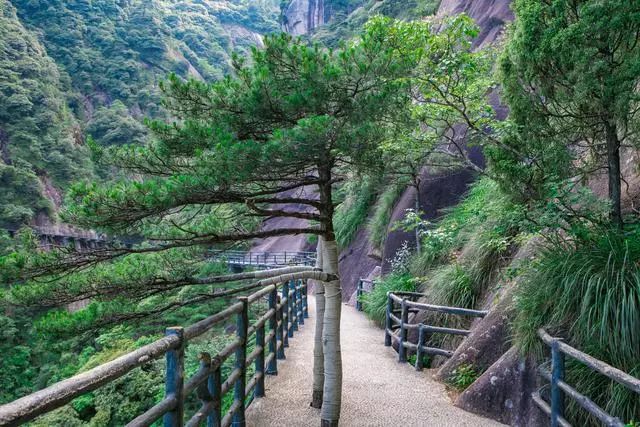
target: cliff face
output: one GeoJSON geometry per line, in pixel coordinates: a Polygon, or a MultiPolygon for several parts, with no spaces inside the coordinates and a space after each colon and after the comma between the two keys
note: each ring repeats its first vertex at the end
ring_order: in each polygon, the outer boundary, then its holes
{"type": "Polygon", "coordinates": [[[503,31],[505,24],[513,20],[514,16],[510,6],[511,0],[442,0],[438,12],[437,16],[448,16],[465,13],[474,19],[481,29],[481,33],[475,43],[476,46],[482,46],[493,43],[499,38],[503,31]]]}
{"type": "Polygon", "coordinates": [[[292,0],[286,8],[284,12],[284,30],[291,35],[296,36],[307,34],[313,30],[324,24],[324,0],[292,0]]]}

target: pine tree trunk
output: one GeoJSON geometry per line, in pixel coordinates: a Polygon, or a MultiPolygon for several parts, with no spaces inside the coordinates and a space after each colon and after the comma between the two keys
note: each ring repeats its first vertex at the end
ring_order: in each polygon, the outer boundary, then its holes
{"type": "MultiPolygon", "coordinates": [[[[340,280],[336,280],[325,284],[325,307],[323,331],[324,375],[324,381],[323,400],[321,412],[321,425],[328,427],[338,426],[341,406],[342,382],[342,367],[340,341],[340,329],[341,307],[342,300],[340,280]]],[[[335,239],[324,241],[324,254],[323,258],[324,272],[330,274],[338,274],[338,249],[335,239]]]]}
{"type": "MultiPolygon", "coordinates": [[[[313,352],[314,356],[313,375],[312,400],[310,406],[318,409],[322,407],[324,382],[324,357],[322,337],[325,308],[325,297],[324,282],[315,281],[315,288],[316,319],[315,326],[314,348],[313,352]]],[[[316,267],[323,269],[324,241],[323,237],[319,235],[316,252],[317,256],[316,267]]]]}
{"type": "Polygon", "coordinates": [[[613,224],[618,228],[623,229],[623,223],[621,203],[621,177],[620,154],[620,144],[617,132],[617,125],[610,123],[605,124],[606,132],[607,155],[608,163],[608,182],[609,197],[611,204],[611,208],[610,217],[613,224]]]}
{"type": "MultiPolygon", "coordinates": [[[[420,195],[420,181],[417,181],[415,186],[416,192],[414,202],[415,214],[421,218],[420,215],[421,202],[420,195]]],[[[416,250],[416,254],[419,256],[421,252],[420,236],[421,230],[421,224],[417,224],[415,228],[416,250]]]]}

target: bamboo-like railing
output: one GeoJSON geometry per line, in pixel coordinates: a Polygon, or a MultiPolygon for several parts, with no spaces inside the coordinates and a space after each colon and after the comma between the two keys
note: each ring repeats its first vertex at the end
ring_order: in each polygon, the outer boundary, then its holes
{"type": "Polygon", "coordinates": [[[165,396],[160,402],[130,422],[128,426],[148,426],[162,418],[166,427],[196,426],[206,422],[208,426],[245,426],[245,409],[254,399],[265,395],[264,376],[278,373],[278,360],[285,359],[285,349],[289,344],[289,340],[308,316],[306,280],[292,280],[279,285],[265,286],[251,295],[239,297],[237,302],[220,312],[185,328],[173,327],[166,329],[165,337],[114,360],[0,407],[0,426],[16,426],[61,407],[76,398],[116,379],[139,367],[163,356],[166,360],[165,377],[165,396]],[[236,336],[232,342],[215,355],[201,354],[200,368],[192,377],[185,380],[185,347],[188,342],[234,316],[236,323],[236,336]],[[265,298],[268,298],[268,311],[249,325],[248,312],[249,306],[265,298]],[[202,403],[198,411],[185,420],[185,401],[188,395],[197,390],[202,403]],[[234,368],[227,378],[222,378],[222,364],[233,355],[234,368]],[[223,397],[233,389],[234,400],[229,410],[222,414],[223,397]],[[255,374],[247,380],[247,366],[255,364],[255,374]],[[255,336],[255,349],[247,355],[248,344],[255,336]]]}
{"type": "Polygon", "coordinates": [[[540,375],[549,382],[550,390],[550,405],[542,397],[539,390],[532,394],[533,401],[543,412],[549,416],[552,427],[562,426],[567,427],[572,426],[564,417],[565,397],[572,399],[582,408],[605,425],[609,427],[623,427],[627,425],[619,419],[611,415],[601,408],[588,397],[580,393],[571,386],[565,382],[565,357],[569,356],[597,372],[624,386],[640,395],[640,380],[628,374],[566,344],[561,338],[553,337],[541,328],[537,333],[541,339],[551,350],[551,371],[543,365],[539,368],[540,375]]]}
{"type": "Polygon", "coordinates": [[[416,313],[420,311],[428,311],[460,316],[482,318],[487,315],[487,311],[474,310],[455,307],[440,306],[417,302],[416,300],[428,296],[424,294],[410,292],[389,292],[387,296],[387,305],[385,327],[385,346],[392,346],[392,340],[398,341],[398,348],[399,362],[407,363],[407,350],[416,351],[416,370],[423,370],[423,354],[451,357],[454,352],[444,349],[426,346],[427,335],[435,333],[467,336],[471,331],[423,324],[409,324],[408,319],[409,313],[416,313]],[[416,344],[409,342],[407,338],[409,329],[419,329],[418,340],[416,344]],[[395,330],[399,330],[399,335],[395,334],[395,330]]]}

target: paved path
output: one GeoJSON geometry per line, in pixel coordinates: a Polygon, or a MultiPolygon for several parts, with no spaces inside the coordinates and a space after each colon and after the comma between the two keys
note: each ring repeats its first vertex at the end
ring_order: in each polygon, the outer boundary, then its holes
{"type": "MultiPolygon", "coordinates": [[[[341,334],[343,365],[343,398],[340,425],[346,427],[367,426],[465,427],[501,426],[502,424],[471,414],[453,406],[445,391],[445,387],[431,378],[428,371],[416,372],[412,366],[399,364],[394,350],[383,346],[384,336],[383,331],[375,326],[351,306],[343,305],[341,334]]],[[[316,427],[320,425],[319,411],[310,407],[313,340],[315,313],[314,299],[309,297],[310,317],[290,341],[286,354],[287,360],[279,364],[279,375],[266,378],[266,397],[255,401],[247,411],[247,426],[300,427],[316,427]]]]}

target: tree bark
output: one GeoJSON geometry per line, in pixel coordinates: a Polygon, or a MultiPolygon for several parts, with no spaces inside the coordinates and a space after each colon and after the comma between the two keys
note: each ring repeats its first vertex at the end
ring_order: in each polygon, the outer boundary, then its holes
{"type": "MultiPolygon", "coordinates": [[[[324,381],[324,357],[322,336],[323,332],[323,327],[325,308],[325,297],[324,282],[315,281],[315,294],[316,313],[315,334],[313,355],[314,353],[313,376],[312,399],[310,406],[317,409],[322,408],[324,381]]],[[[323,236],[319,236],[316,252],[317,254],[316,267],[323,269],[324,241],[323,236]]]]}
{"type": "MultiPolygon", "coordinates": [[[[419,219],[420,215],[421,202],[420,195],[420,180],[418,179],[415,183],[415,188],[416,192],[414,200],[414,205],[415,213],[419,219]]],[[[421,224],[417,224],[415,228],[416,250],[416,254],[419,256],[421,252],[420,236],[421,228],[421,224]]]]}
{"type": "MultiPolygon", "coordinates": [[[[340,339],[340,325],[342,297],[341,292],[340,279],[325,283],[325,307],[323,331],[324,371],[324,379],[323,400],[321,414],[322,426],[332,427],[338,425],[341,406],[342,382],[342,369],[340,339]]],[[[325,241],[323,261],[325,271],[330,274],[338,274],[338,250],[336,241],[333,239],[325,241]]]]}
{"type": "Polygon", "coordinates": [[[620,154],[620,142],[617,133],[617,126],[608,121],[605,125],[606,131],[607,158],[608,162],[608,185],[609,197],[611,204],[610,218],[613,224],[621,230],[624,225],[622,216],[621,199],[621,177],[620,154]]]}

